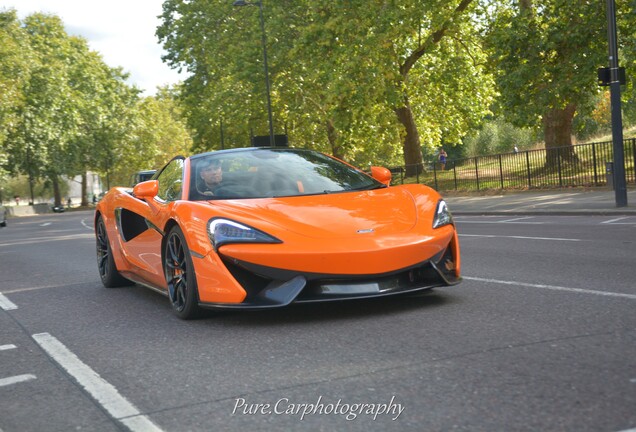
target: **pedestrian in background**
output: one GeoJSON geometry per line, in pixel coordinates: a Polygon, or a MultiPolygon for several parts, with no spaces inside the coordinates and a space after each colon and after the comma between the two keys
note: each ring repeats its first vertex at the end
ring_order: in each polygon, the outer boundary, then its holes
{"type": "Polygon", "coordinates": [[[447,154],[443,148],[440,148],[439,156],[438,157],[442,171],[445,170],[445,167],[447,159],[447,154]]]}

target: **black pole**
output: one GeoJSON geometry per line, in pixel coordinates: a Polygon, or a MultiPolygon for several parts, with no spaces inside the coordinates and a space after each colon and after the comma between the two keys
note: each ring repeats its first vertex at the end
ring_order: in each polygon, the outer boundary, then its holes
{"type": "Polygon", "coordinates": [[[257,2],[249,2],[245,0],[235,0],[232,6],[252,6],[256,5],[259,6],[259,14],[262,37],[263,54],[264,62],[265,81],[266,85],[267,101],[268,114],[269,130],[270,146],[275,147],[275,139],[273,127],[271,100],[271,93],[269,77],[266,44],[266,36],[262,0],[257,2]]]}
{"type": "Polygon", "coordinates": [[[220,135],[221,145],[221,149],[223,149],[225,148],[224,143],[224,135],[223,122],[223,118],[220,118],[220,135]]]}
{"type": "Polygon", "coordinates": [[[624,162],[623,136],[622,127],[621,100],[620,89],[616,23],[615,0],[607,0],[608,37],[609,49],[610,84],[611,100],[611,118],[612,122],[614,183],[616,207],[627,207],[627,195],[624,162]]]}
{"type": "Polygon", "coordinates": [[[476,180],[477,190],[480,190],[479,179],[478,161],[478,157],[476,157],[474,158],[475,164],[476,180]]]}
{"type": "Polygon", "coordinates": [[[527,149],[526,154],[527,173],[528,185],[529,190],[532,187],[531,178],[530,159],[529,156],[529,152],[527,149]]]}
{"type": "Polygon", "coordinates": [[[110,177],[111,157],[111,151],[110,146],[108,150],[107,161],[107,167],[106,176],[107,186],[107,190],[110,190],[110,177]]]}
{"type": "Polygon", "coordinates": [[[599,184],[598,179],[597,164],[596,147],[596,143],[592,142],[592,155],[593,159],[594,175],[594,185],[598,185],[599,184]]]}
{"type": "Polygon", "coordinates": [[[498,154],[498,158],[500,175],[500,183],[501,189],[504,189],[503,166],[502,168],[502,155],[500,154],[498,154]]]}
{"type": "Polygon", "coordinates": [[[28,172],[28,176],[30,195],[30,200],[29,205],[33,205],[34,203],[34,195],[33,184],[34,182],[32,168],[32,163],[30,155],[30,144],[28,144],[27,147],[27,158],[28,172]]]}
{"type": "MultiPolygon", "coordinates": [[[[435,190],[439,190],[438,182],[437,177],[436,164],[437,163],[433,162],[434,180],[434,188],[435,190]]],[[[417,183],[419,183],[419,170],[418,168],[417,183]]]]}
{"type": "Polygon", "coordinates": [[[632,160],[635,161],[634,166],[634,180],[636,183],[636,139],[634,138],[633,137],[631,141],[632,147],[632,160]]]}
{"type": "Polygon", "coordinates": [[[262,39],[264,62],[264,66],[266,85],[267,98],[268,118],[269,126],[270,146],[274,148],[275,144],[273,126],[271,101],[270,88],[267,57],[265,25],[264,24],[263,6],[262,1],[259,1],[258,4],[259,7],[260,21],[262,33],[262,39]]]}

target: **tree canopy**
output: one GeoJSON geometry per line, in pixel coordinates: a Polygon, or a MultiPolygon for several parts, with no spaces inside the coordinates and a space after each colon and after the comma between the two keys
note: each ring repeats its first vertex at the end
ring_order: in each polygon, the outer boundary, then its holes
{"type": "MultiPolygon", "coordinates": [[[[472,1],[427,0],[422,2],[400,1],[384,2],[352,1],[345,3],[320,0],[265,2],[263,6],[276,133],[288,132],[292,143],[318,148],[360,164],[370,162],[396,163],[403,154],[407,164],[421,164],[420,145],[435,146],[442,137],[449,142],[456,142],[487,113],[494,94],[492,82],[485,72],[486,58],[471,16],[472,1]]],[[[258,11],[254,8],[239,8],[224,0],[183,2],[168,0],[164,3],[163,23],[157,33],[168,53],[166,59],[172,66],[184,68],[192,75],[184,84],[184,101],[191,125],[196,130],[195,145],[203,149],[219,148],[219,125],[223,119],[226,140],[235,146],[247,145],[250,130],[264,135],[267,129],[262,45],[258,11]]]]}
{"type": "MultiPolygon", "coordinates": [[[[185,69],[190,75],[182,85],[160,89],[156,96],[140,97],[140,90],[127,83],[127,75],[121,68],[111,67],[79,37],[67,35],[61,20],[53,15],[33,14],[20,21],[13,10],[0,11],[0,176],[26,174],[32,182],[42,179],[51,184],[59,202],[59,178],[97,171],[109,185],[126,183],[134,170],[158,168],[176,154],[248,146],[253,135],[268,135],[264,56],[265,41],[275,133],[287,133],[292,146],[316,148],[364,167],[368,164],[407,165],[407,175],[422,169],[422,154],[431,155],[436,147],[459,145],[485,122],[510,137],[515,135],[499,119],[504,118],[526,128],[542,128],[547,148],[569,145],[575,116],[601,124],[607,98],[597,84],[596,69],[607,64],[607,21],[603,4],[589,0],[573,2],[562,0],[396,0],[386,1],[270,0],[246,3],[252,7],[234,7],[231,0],[165,0],[157,37],[167,51],[164,60],[174,68],[185,69]],[[265,32],[261,32],[261,11],[265,32]]],[[[636,120],[632,71],[636,61],[636,15],[629,0],[617,0],[621,64],[628,66],[625,112],[636,120]]]]}
{"type": "MultiPolygon", "coordinates": [[[[571,145],[572,123],[575,115],[585,116],[591,113],[602,89],[598,86],[596,70],[608,64],[607,18],[604,4],[596,1],[536,0],[507,0],[498,2],[489,24],[488,43],[497,75],[497,86],[501,96],[498,100],[501,113],[519,125],[536,127],[540,124],[543,128],[547,148],[571,145]]],[[[621,54],[626,54],[629,63],[636,23],[636,17],[627,0],[617,0],[617,9],[624,12],[619,15],[621,34],[621,54]]]]}
{"type": "MultiPolygon", "coordinates": [[[[23,174],[29,178],[33,199],[33,184],[41,178],[51,185],[57,205],[61,203],[60,176],[73,177],[91,171],[101,173],[109,187],[111,175],[115,183],[126,184],[131,174],[142,167],[158,167],[172,157],[171,152],[186,153],[192,145],[173,91],[162,89],[157,97],[139,98],[140,91],[126,82],[128,76],[120,68],[108,67],[98,53],[91,51],[83,38],[68,35],[59,17],[40,13],[32,14],[20,22],[14,11],[0,12],[0,168],[0,176],[23,174]]],[[[81,198],[87,199],[84,190],[81,198]]]]}

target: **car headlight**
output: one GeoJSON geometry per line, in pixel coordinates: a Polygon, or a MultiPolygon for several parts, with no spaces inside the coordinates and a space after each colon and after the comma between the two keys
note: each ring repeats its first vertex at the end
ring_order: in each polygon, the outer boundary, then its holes
{"type": "Polygon", "coordinates": [[[239,223],[226,219],[216,218],[209,221],[208,226],[208,234],[213,247],[217,250],[221,245],[231,243],[282,243],[280,240],[261,231],[239,223]]]}
{"type": "Polygon", "coordinates": [[[444,200],[440,200],[437,205],[434,217],[433,224],[433,228],[438,228],[446,225],[453,224],[453,219],[451,214],[445,201],[444,200]]]}

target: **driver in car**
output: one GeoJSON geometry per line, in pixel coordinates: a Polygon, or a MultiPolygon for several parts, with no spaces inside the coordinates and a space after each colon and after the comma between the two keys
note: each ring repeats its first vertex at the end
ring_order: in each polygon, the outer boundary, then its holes
{"type": "Polygon", "coordinates": [[[198,170],[201,181],[197,181],[197,188],[199,193],[208,196],[214,196],[222,181],[223,174],[220,161],[215,159],[206,159],[199,162],[198,170]]]}

